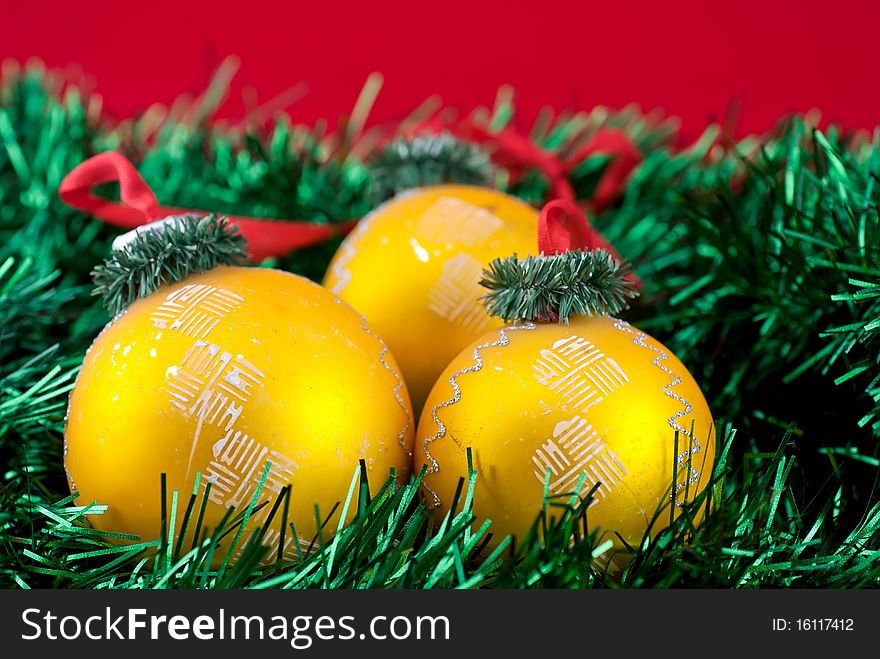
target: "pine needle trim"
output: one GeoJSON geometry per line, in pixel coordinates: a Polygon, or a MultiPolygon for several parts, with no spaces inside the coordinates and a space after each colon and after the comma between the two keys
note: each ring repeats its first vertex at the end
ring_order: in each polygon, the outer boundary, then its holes
{"type": "Polygon", "coordinates": [[[495,171],[487,153],[477,145],[460,140],[445,132],[437,135],[421,135],[411,139],[398,139],[391,142],[375,155],[368,164],[371,173],[370,198],[376,205],[400,192],[410,188],[447,183],[454,183],[487,186],[493,181],[495,171]]]}
{"type": "Polygon", "coordinates": [[[589,317],[605,314],[614,315],[629,307],[628,300],[639,295],[628,275],[633,271],[629,263],[617,261],[607,250],[576,250],[555,255],[529,256],[521,260],[515,256],[494,259],[484,271],[480,284],[489,290],[482,299],[490,314],[509,322],[557,320],[566,324],[572,315],[589,317]]]}
{"type": "Polygon", "coordinates": [[[245,240],[225,218],[209,215],[198,220],[194,215],[190,221],[168,223],[162,230],[139,233],[125,248],[115,251],[112,257],[92,270],[95,288],[92,294],[102,296],[104,305],[115,316],[137,299],[147,296],[160,287],[173,282],[178,282],[193,274],[202,273],[220,265],[233,265],[242,263],[246,260],[245,240]]]}

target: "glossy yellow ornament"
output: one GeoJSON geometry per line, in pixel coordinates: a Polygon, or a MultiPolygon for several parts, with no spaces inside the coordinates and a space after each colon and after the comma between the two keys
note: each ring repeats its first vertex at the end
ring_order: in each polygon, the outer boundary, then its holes
{"type": "MultiPolygon", "coordinates": [[[[105,514],[90,517],[99,529],[136,534],[145,539],[157,538],[160,530],[160,473],[167,473],[167,491],[177,490],[187,498],[199,472],[202,492],[212,482],[204,524],[214,529],[230,505],[241,511],[250,503],[267,464],[271,464],[259,501],[273,500],[285,484],[292,483],[289,521],[295,524],[301,542],[310,543],[316,532],[314,504],[326,515],[348,489],[360,458],[365,460],[373,489],[382,485],[393,467],[401,480],[409,477],[414,427],[409,399],[391,352],[357,312],[317,284],[286,272],[256,268],[220,267],[163,288],[136,302],[108,325],[91,346],[70,399],[66,429],[65,464],[71,488],[80,493],[78,504],[96,501],[110,506],[105,514]]],[[[277,551],[278,524],[263,541],[277,551]]],[[[284,556],[297,555],[287,529],[284,556]]],[[[262,522],[271,505],[251,520],[251,528],[262,522]]]]}
{"type": "Polygon", "coordinates": [[[485,292],[478,284],[483,269],[494,258],[514,253],[523,256],[537,253],[537,211],[520,200],[491,189],[456,184],[417,189],[399,195],[363,219],[353,233],[341,245],[330,264],[323,284],[362,313],[385,340],[399,362],[417,414],[435,381],[450,360],[486,330],[501,327],[502,321],[489,316],[479,299],[485,292]]]}
{"type": "Polygon", "coordinates": [[[525,323],[487,333],[450,363],[431,392],[419,423],[416,441],[416,472],[425,464],[428,471],[425,481],[428,500],[446,513],[459,479],[467,474],[466,449],[470,446],[478,475],[474,503],[475,514],[491,520],[496,537],[525,534],[540,511],[548,472],[550,494],[574,493],[583,474],[582,495],[598,484],[587,520],[620,548],[615,531],[634,547],[639,545],[658,506],[666,509],[651,531],[656,534],[668,521],[672,504],[676,515],[685,499],[690,500],[709,482],[714,462],[714,423],[700,388],[679,360],[659,342],[624,321],[605,316],[572,318],[569,325],[525,323]],[[680,435],[676,454],[675,431],[680,435]]]}

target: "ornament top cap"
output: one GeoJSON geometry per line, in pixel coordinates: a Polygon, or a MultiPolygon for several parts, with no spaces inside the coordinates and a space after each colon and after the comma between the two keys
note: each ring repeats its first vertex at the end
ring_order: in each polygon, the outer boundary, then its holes
{"type": "Polygon", "coordinates": [[[491,315],[501,318],[506,322],[554,322],[567,323],[570,316],[614,315],[629,307],[628,301],[639,295],[631,276],[632,268],[628,262],[615,259],[613,255],[604,249],[577,249],[550,255],[527,256],[521,260],[515,255],[494,259],[484,271],[479,284],[489,290],[481,299],[491,315]]]}
{"type": "Polygon", "coordinates": [[[134,229],[114,240],[112,256],[91,272],[95,286],[93,294],[102,296],[105,307],[116,316],[137,299],[145,297],[164,285],[182,281],[191,275],[205,272],[221,265],[239,265],[247,260],[244,238],[238,233],[238,229],[225,218],[212,215],[201,217],[195,213],[171,216],[134,229]]]}
{"type": "Polygon", "coordinates": [[[437,133],[425,133],[406,138],[398,138],[388,143],[367,161],[371,179],[368,195],[373,204],[377,205],[404,191],[424,187],[450,183],[483,187],[490,187],[495,176],[495,168],[487,151],[477,144],[460,139],[447,131],[437,133]]]}

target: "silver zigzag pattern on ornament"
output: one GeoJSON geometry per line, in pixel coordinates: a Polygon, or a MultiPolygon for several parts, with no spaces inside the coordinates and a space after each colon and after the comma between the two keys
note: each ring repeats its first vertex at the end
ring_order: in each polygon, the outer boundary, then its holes
{"type": "Polygon", "coordinates": [[[689,414],[693,411],[693,406],[683,397],[671,390],[682,382],[682,378],[676,375],[665,365],[661,362],[669,359],[669,355],[663,350],[645,342],[646,334],[634,328],[623,320],[616,320],[613,326],[617,329],[634,336],[633,344],[650,350],[658,354],[651,363],[673,378],[662,388],[666,395],[684,405],[684,408],[669,417],[668,422],[671,427],[681,435],[688,437],[691,442],[691,448],[679,452],[676,457],[676,462],[680,468],[688,468],[690,472],[687,483],[676,483],[671,497],[678,508],[684,508],[684,502],[677,501],[680,490],[697,482],[700,477],[700,472],[693,466],[693,456],[701,452],[702,448],[696,437],[679,423],[678,419],[689,414]]]}
{"type": "MultiPolygon", "coordinates": [[[[481,344],[475,347],[473,351],[474,363],[469,367],[456,371],[450,376],[449,381],[454,393],[453,397],[432,407],[431,415],[437,427],[437,431],[425,439],[422,446],[429,466],[425,474],[433,474],[439,471],[439,463],[431,454],[428,447],[430,443],[445,437],[447,430],[445,425],[438,416],[438,410],[453,405],[461,399],[461,390],[457,380],[459,376],[480,371],[483,366],[483,360],[480,353],[484,349],[494,347],[506,347],[510,341],[507,332],[519,330],[533,330],[537,326],[533,323],[525,323],[520,325],[504,327],[499,330],[499,336],[497,340],[481,344]]],[[[439,496],[423,481],[423,485],[433,498],[433,507],[439,506],[441,502],[439,496]]]]}
{"type": "Polygon", "coordinates": [[[397,383],[393,389],[393,394],[398,404],[404,412],[406,418],[406,422],[400,430],[398,434],[398,442],[410,458],[413,452],[407,448],[405,440],[406,434],[409,429],[413,424],[413,419],[411,411],[403,399],[400,392],[404,385],[404,382],[399,372],[392,367],[386,360],[385,357],[390,351],[383,339],[371,329],[367,325],[366,318],[341,299],[336,298],[336,302],[347,307],[357,314],[360,320],[360,328],[367,334],[375,339],[381,347],[379,358],[382,365],[395,379],[397,383]]]}

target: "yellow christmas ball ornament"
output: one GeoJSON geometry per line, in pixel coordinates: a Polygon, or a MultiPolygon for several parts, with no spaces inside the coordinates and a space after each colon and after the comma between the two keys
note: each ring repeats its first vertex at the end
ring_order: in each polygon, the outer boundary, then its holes
{"type": "MultiPolygon", "coordinates": [[[[71,487],[83,505],[92,501],[109,505],[106,514],[89,516],[92,524],[102,530],[135,534],[146,540],[160,537],[160,474],[167,474],[167,489],[188,497],[199,473],[202,496],[210,488],[203,526],[214,530],[230,507],[243,512],[263,482],[257,503],[271,502],[249,520],[252,530],[264,522],[274,499],[285,486],[292,484],[288,523],[294,524],[301,542],[307,546],[316,535],[315,504],[325,516],[346,493],[361,458],[365,461],[371,487],[380,488],[393,468],[400,480],[409,478],[414,427],[409,399],[392,353],[358,313],[320,286],[296,275],[271,269],[219,266],[162,286],[128,306],[99,335],[88,352],[70,398],[65,437],[65,465],[71,487]]],[[[215,231],[208,218],[194,225],[177,219],[160,232],[146,233],[134,239],[160,248],[215,231]]],[[[144,244],[132,244],[112,268],[129,268],[137,250],[144,251],[144,244]]],[[[278,517],[262,541],[277,553],[280,538],[278,517]]],[[[288,527],[282,552],[288,559],[298,553],[288,527]]]]}
{"type": "Polygon", "coordinates": [[[494,258],[512,253],[537,253],[537,210],[514,197],[485,187],[461,185],[439,185],[403,192],[365,217],[344,241],[330,263],[323,283],[334,293],[360,311],[387,342],[400,365],[411,394],[414,407],[418,412],[436,378],[453,357],[486,330],[501,327],[502,321],[489,316],[478,299],[483,292],[478,285],[480,272],[494,258]]]}
{"type": "Polygon", "coordinates": [[[460,477],[467,474],[467,451],[470,447],[477,476],[473,508],[479,518],[492,520],[490,529],[498,539],[510,534],[523,538],[541,509],[546,485],[550,495],[594,493],[586,516],[590,526],[615,545],[602,555],[602,565],[614,573],[627,559],[617,533],[629,544],[638,548],[659,508],[665,509],[649,529],[653,536],[678,514],[709,483],[714,463],[714,421],[699,387],[682,363],[662,344],[630,324],[602,312],[618,312],[632,293],[619,265],[605,252],[577,252],[548,257],[494,262],[484,281],[493,291],[490,305],[503,316],[531,319],[488,332],[457,356],[446,368],[429,395],[417,430],[415,470],[426,467],[425,485],[428,503],[446,514],[460,477]],[[545,322],[561,308],[569,323],[545,322]]]}

